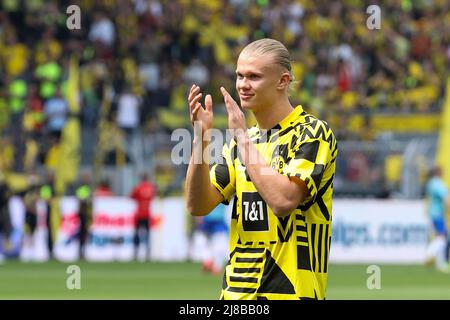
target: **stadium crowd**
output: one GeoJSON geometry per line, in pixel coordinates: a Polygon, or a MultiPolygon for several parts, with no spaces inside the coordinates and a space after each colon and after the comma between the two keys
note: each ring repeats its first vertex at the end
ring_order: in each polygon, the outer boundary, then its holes
{"type": "Polygon", "coordinates": [[[381,30],[369,30],[366,25],[365,1],[351,0],[341,2],[280,0],[270,1],[229,0],[165,1],[160,0],[96,1],[80,1],[81,15],[81,30],[69,30],[66,25],[68,1],[27,1],[11,0],[3,2],[0,17],[0,124],[2,145],[1,166],[4,170],[22,171],[35,165],[36,161],[49,166],[53,163],[51,148],[57,141],[70,113],[65,95],[69,56],[78,52],[81,64],[81,89],[82,105],[80,117],[83,127],[96,127],[99,121],[101,103],[104,98],[103,84],[111,84],[112,107],[106,117],[130,135],[137,127],[151,130],[187,126],[185,97],[188,85],[195,82],[213,94],[213,100],[220,101],[219,84],[233,89],[234,67],[232,58],[250,40],[263,37],[275,38],[286,44],[293,55],[293,73],[299,85],[292,92],[292,99],[329,121],[339,116],[333,126],[340,140],[374,138],[366,128],[357,133],[348,129],[347,118],[358,111],[366,114],[369,122],[371,114],[382,111],[401,112],[422,112],[438,110],[450,59],[450,10],[448,1],[384,1],[381,7],[381,30]]]}
{"type": "MultiPolygon", "coordinates": [[[[23,173],[34,179],[38,167],[50,172],[56,167],[60,139],[70,117],[77,116],[81,124],[82,131],[100,135],[99,130],[107,130],[108,138],[97,148],[109,150],[122,146],[139,131],[150,132],[171,132],[174,128],[189,127],[186,98],[188,89],[192,83],[198,84],[218,102],[223,101],[218,87],[223,86],[234,93],[235,63],[233,59],[247,43],[258,38],[271,37],[283,42],[292,54],[295,83],[290,96],[294,104],[301,103],[310,112],[331,123],[338,140],[374,140],[374,134],[370,127],[371,117],[379,112],[402,113],[421,113],[439,111],[450,66],[450,2],[443,0],[428,1],[422,0],[382,1],[381,7],[381,30],[371,30],[366,26],[368,2],[360,0],[348,0],[337,2],[305,0],[100,0],[81,0],[77,3],[81,10],[81,29],[68,30],[66,9],[72,1],[4,0],[0,7],[0,173],[23,173]],[[81,109],[78,115],[71,114],[68,101],[69,62],[73,55],[79,60],[81,109]],[[364,114],[365,123],[358,131],[349,127],[348,121],[354,114],[364,114]]],[[[220,108],[220,102],[217,106],[218,127],[227,128],[225,108],[220,108]]],[[[360,168],[368,160],[354,157],[355,168],[360,168]]],[[[37,180],[45,183],[44,175],[37,180]]]]}

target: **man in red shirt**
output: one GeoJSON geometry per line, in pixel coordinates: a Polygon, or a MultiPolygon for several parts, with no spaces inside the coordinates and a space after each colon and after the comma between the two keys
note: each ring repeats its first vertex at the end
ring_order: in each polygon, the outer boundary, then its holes
{"type": "Polygon", "coordinates": [[[145,254],[145,259],[150,259],[150,247],[149,240],[150,232],[151,212],[150,207],[152,199],[156,196],[156,188],[149,180],[147,173],[143,173],[141,177],[141,181],[133,190],[130,196],[132,199],[136,200],[137,204],[137,208],[135,216],[135,233],[134,240],[136,256],[140,258],[139,252],[140,244],[144,242],[145,254]]]}

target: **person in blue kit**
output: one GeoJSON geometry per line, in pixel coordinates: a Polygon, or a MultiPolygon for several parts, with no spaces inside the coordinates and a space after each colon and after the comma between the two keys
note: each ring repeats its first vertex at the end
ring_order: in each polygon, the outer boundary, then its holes
{"type": "Polygon", "coordinates": [[[429,244],[427,250],[427,265],[434,260],[436,266],[439,271],[450,273],[450,267],[448,261],[448,252],[449,248],[448,243],[448,234],[446,216],[446,211],[450,206],[450,198],[449,191],[442,178],[442,171],[440,167],[436,166],[431,171],[430,178],[426,185],[427,212],[432,224],[432,240],[429,244]]]}
{"type": "Polygon", "coordinates": [[[202,262],[202,267],[204,272],[209,272],[215,275],[221,274],[228,258],[228,235],[229,229],[226,220],[226,206],[220,203],[211,213],[198,219],[194,237],[196,244],[196,250],[201,251],[196,253],[200,258],[202,262]]]}

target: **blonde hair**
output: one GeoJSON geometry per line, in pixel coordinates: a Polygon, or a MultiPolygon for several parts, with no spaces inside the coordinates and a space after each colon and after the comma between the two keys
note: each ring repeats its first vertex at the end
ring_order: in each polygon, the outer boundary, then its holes
{"type": "Polygon", "coordinates": [[[242,50],[241,54],[245,52],[249,52],[261,55],[269,54],[273,56],[274,62],[284,68],[290,73],[292,68],[291,65],[290,54],[286,47],[280,42],[276,40],[268,38],[257,40],[249,44],[242,50]]]}
{"type": "Polygon", "coordinates": [[[264,38],[250,43],[242,50],[241,54],[246,53],[253,53],[259,55],[264,55],[268,54],[274,57],[274,62],[288,71],[290,75],[290,80],[288,88],[291,93],[299,86],[299,81],[295,81],[295,78],[292,72],[292,68],[291,63],[290,54],[286,47],[280,42],[274,39],[264,38]]]}

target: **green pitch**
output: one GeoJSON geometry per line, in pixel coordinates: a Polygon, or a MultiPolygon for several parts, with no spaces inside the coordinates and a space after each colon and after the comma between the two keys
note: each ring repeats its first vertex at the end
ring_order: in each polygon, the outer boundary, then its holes
{"type": "MultiPolygon", "coordinates": [[[[44,263],[22,263],[15,261],[7,261],[0,265],[0,299],[150,299],[154,300],[159,299],[177,300],[182,299],[207,299],[214,300],[218,298],[222,281],[222,277],[202,273],[200,265],[195,263],[89,263],[83,262],[75,263],[80,267],[81,273],[80,281],[81,289],[67,290],[67,279],[72,275],[67,273],[67,267],[71,264],[54,262],[44,263]]],[[[330,265],[329,270],[329,276],[328,299],[450,299],[450,274],[439,273],[431,268],[419,266],[381,266],[381,289],[368,290],[366,283],[370,274],[366,273],[367,265],[330,265]]]]}

